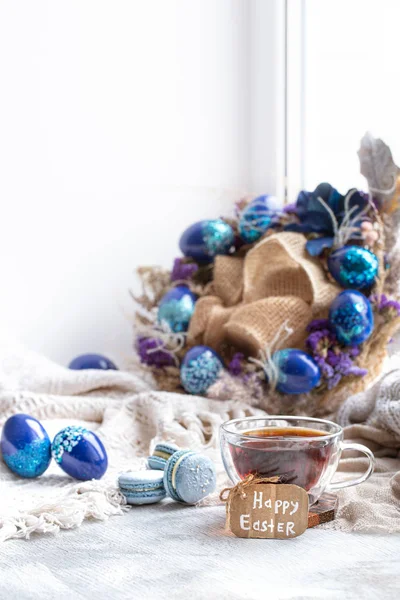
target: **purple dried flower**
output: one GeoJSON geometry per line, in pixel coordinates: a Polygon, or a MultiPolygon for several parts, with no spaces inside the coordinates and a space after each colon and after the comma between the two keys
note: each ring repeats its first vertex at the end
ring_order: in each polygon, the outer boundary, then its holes
{"type": "Polygon", "coordinates": [[[306,343],[309,348],[310,348],[312,352],[317,352],[318,345],[321,339],[321,337],[320,332],[314,332],[308,336],[306,343]]]}
{"type": "Polygon", "coordinates": [[[171,281],[186,281],[191,279],[193,275],[197,272],[198,268],[199,268],[197,264],[184,262],[185,259],[181,258],[175,258],[173,268],[171,274],[171,281]]]}
{"type": "Polygon", "coordinates": [[[318,361],[316,357],[315,359],[320,368],[322,374],[325,379],[329,379],[333,377],[334,373],[334,371],[333,367],[328,364],[322,357],[318,357],[318,361]]]}
{"type": "Polygon", "coordinates": [[[310,323],[307,329],[310,333],[306,341],[306,345],[320,369],[322,378],[325,382],[329,391],[337,386],[344,376],[364,376],[368,371],[353,364],[353,358],[359,355],[360,351],[358,347],[353,346],[344,348],[340,346],[331,325],[327,319],[316,319],[310,323]]]}
{"type": "Polygon", "coordinates": [[[341,361],[341,354],[337,354],[337,353],[330,349],[329,349],[327,353],[327,361],[330,366],[335,367],[339,365],[341,361]]]}
{"type": "Polygon", "coordinates": [[[343,375],[348,375],[351,368],[353,364],[351,359],[347,353],[343,352],[338,355],[340,359],[337,364],[335,370],[343,375]]]}
{"type": "Polygon", "coordinates": [[[360,348],[357,346],[349,346],[347,349],[347,351],[350,357],[357,357],[360,353],[360,348]]]}
{"type": "Polygon", "coordinates": [[[243,366],[244,354],[240,353],[234,353],[233,357],[228,366],[228,369],[232,376],[238,376],[243,374],[243,366]]]}
{"type": "Polygon", "coordinates": [[[173,356],[168,352],[162,349],[163,347],[163,342],[161,339],[155,338],[137,337],[137,349],[141,362],[149,366],[153,366],[159,368],[166,366],[171,366],[175,364],[173,356]]]}
{"type": "Polygon", "coordinates": [[[307,337],[306,344],[313,354],[319,354],[325,357],[329,348],[336,342],[336,338],[335,334],[331,331],[327,329],[322,329],[319,331],[314,331],[307,337]]]}
{"type": "Polygon", "coordinates": [[[368,372],[368,370],[357,366],[352,366],[348,371],[346,374],[349,375],[359,376],[361,377],[365,376],[368,372]]]}
{"type": "Polygon", "coordinates": [[[380,295],[382,296],[373,295],[370,299],[376,306],[379,312],[390,311],[395,316],[400,316],[400,303],[394,300],[389,298],[384,294],[380,295]]]}
{"type": "Polygon", "coordinates": [[[309,332],[318,331],[322,329],[331,330],[332,328],[329,319],[313,319],[307,326],[306,330],[309,332]]]}
{"type": "Polygon", "coordinates": [[[292,203],[285,205],[283,208],[283,212],[287,214],[297,214],[297,207],[296,203],[292,203]]]}
{"type": "Polygon", "coordinates": [[[335,373],[335,374],[332,378],[328,379],[327,384],[328,390],[330,390],[337,386],[338,384],[341,380],[342,379],[342,375],[339,373],[335,373]]]}

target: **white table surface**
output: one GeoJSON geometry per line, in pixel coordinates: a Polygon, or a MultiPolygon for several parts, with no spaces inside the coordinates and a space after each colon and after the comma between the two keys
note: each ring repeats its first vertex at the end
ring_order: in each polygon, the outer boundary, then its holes
{"type": "Polygon", "coordinates": [[[170,600],[225,599],[229,600],[276,599],[331,599],[383,600],[400,598],[400,535],[351,534],[317,529],[308,530],[300,537],[290,540],[249,540],[236,538],[224,531],[225,511],[223,506],[202,508],[186,507],[168,501],[158,505],[134,508],[123,517],[114,517],[105,523],[85,523],[79,530],[62,532],[57,536],[35,536],[30,541],[14,540],[0,545],[0,599],[99,599],[170,600]]]}

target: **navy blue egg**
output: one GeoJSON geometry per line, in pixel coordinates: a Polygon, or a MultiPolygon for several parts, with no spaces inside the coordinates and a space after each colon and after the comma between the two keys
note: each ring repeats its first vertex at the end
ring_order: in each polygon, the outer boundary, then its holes
{"type": "Polygon", "coordinates": [[[331,253],[328,258],[328,267],[329,271],[336,281],[344,288],[359,289],[369,288],[374,282],[378,274],[379,263],[376,255],[367,249],[357,246],[345,246],[331,253]]]}
{"type": "Polygon", "coordinates": [[[281,209],[281,205],[276,197],[269,195],[263,195],[256,198],[247,205],[240,216],[239,225],[239,234],[245,243],[254,243],[264,234],[271,225],[272,217],[281,209]]]}
{"type": "Polygon", "coordinates": [[[159,323],[165,322],[173,332],[186,332],[195,308],[197,297],[186,285],[179,285],[171,289],[164,295],[159,304],[157,317],[159,323]]]}
{"type": "Polygon", "coordinates": [[[311,356],[304,352],[298,349],[283,349],[274,353],[273,360],[278,369],[278,380],[276,389],[282,393],[289,394],[302,394],[310,391],[319,384],[321,376],[319,367],[311,356]]]}
{"type": "Polygon", "coordinates": [[[373,331],[374,323],[374,318],[370,302],[363,294],[355,290],[345,290],[337,296],[331,305],[329,313],[329,318],[334,328],[337,337],[340,343],[344,345],[358,345],[367,340],[373,331]]]}
{"type": "Polygon", "coordinates": [[[221,219],[214,220],[205,220],[194,223],[184,231],[180,239],[179,245],[183,254],[200,262],[211,262],[216,255],[227,255],[234,243],[235,237],[234,231],[230,225],[221,219]]]}
{"type": "Polygon", "coordinates": [[[67,474],[76,479],[83,480],[100,479],[106,471],[108,466],[108,460],[106,451],[103,444],[97,435],[83,427],[79,426],[68,426],[59,432],[54,438],[51,449],[53,457],[58,464],[67,474]]]}
{"type": "Polygon", "coordinates": [[[38,420],[31,416],[26,414],[16,414],[9,418],[5,423],[2,432],[0,444],[3,459],[9,469],[17,475],[26,478],[33,478],[38,476],[45,472],[49,465],[51,460],[51,446],[49,437],[46,431],[38,420]]]}
{"type": "Polygon", "coordinates": [[[204,394],[208,389],[218,378],[223,368],[223,362],[216,352],[211,347],[200,345],[192,348],[187,352],[181,364],[180,375],[181,383],[185,390],[192,394],[204,394]]]}
{"type": "Polygon", "coordinates": [[[75,370],[96,369],[103,370],[117,370],[116,366],[111,360],[104,356],[99,354],[93,354],[88,354],[80,355],[72,360],[69,366],[70,369],[75,370]]]}

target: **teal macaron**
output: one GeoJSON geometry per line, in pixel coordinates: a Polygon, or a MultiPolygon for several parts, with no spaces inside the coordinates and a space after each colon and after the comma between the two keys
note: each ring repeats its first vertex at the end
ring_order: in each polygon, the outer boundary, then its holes
{"type": "Polygon", "coordinates": [[[118,482],[120,491],[125,497],[128,504],[137,505],[156,503],[166,497],[166,493],[163,482],[163,474],[158,471],[152,470],[128,472],[119,475],[118,482]]]}
{"type": "Polygon", "coordinates": [[[164,442],[156,444],[151,456],[148,457],[147,461],[149,469],[164,470],[164,469],[169,458],[179,449],[176,445],[164,442]]]}
{"type": "Polygon", "coordinates": [[[207,457],[196,452],[185,450],[179,450],[172,455],[168,460],[164,470],[164,486],[166,491],[171,498],[179,502],[190,504],[195,504],[215,490],[216,484],[216,473],[214,463],[207,457]]]}

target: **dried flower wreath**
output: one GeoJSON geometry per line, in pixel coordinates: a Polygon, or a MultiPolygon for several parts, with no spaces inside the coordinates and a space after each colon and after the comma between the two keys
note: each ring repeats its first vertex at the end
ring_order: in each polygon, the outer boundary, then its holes
{"type": "Polygon", "coordinates": [[[363,390],[380,374],[386,354],[386,347],[400,323],[400,304],[398,300],[398,283],[400,279],[400,254],[395,244],[399,222],[400,172],[386,143],[365,134],[359,152],[361,171],[368,183],[368,193],[353,189],[342,195],[328,183],[320,184],[313,192],[301,191],[295,204],[282,206],[275,197],[267,195],[243,199],[236,203],[232,217],[200,221],[185,230],[179,242],[183,257],[175,259],[171,272],[151,267],[138,269],[143,289],[142,296],[134,297],[137,307],[135,318],[135,345],[141,363],[153,373],[161,389],[200,394],[221,400],[235,398],[258,405],[273,413],[320,415],[332,414],[348,394],[363,390]]]}

